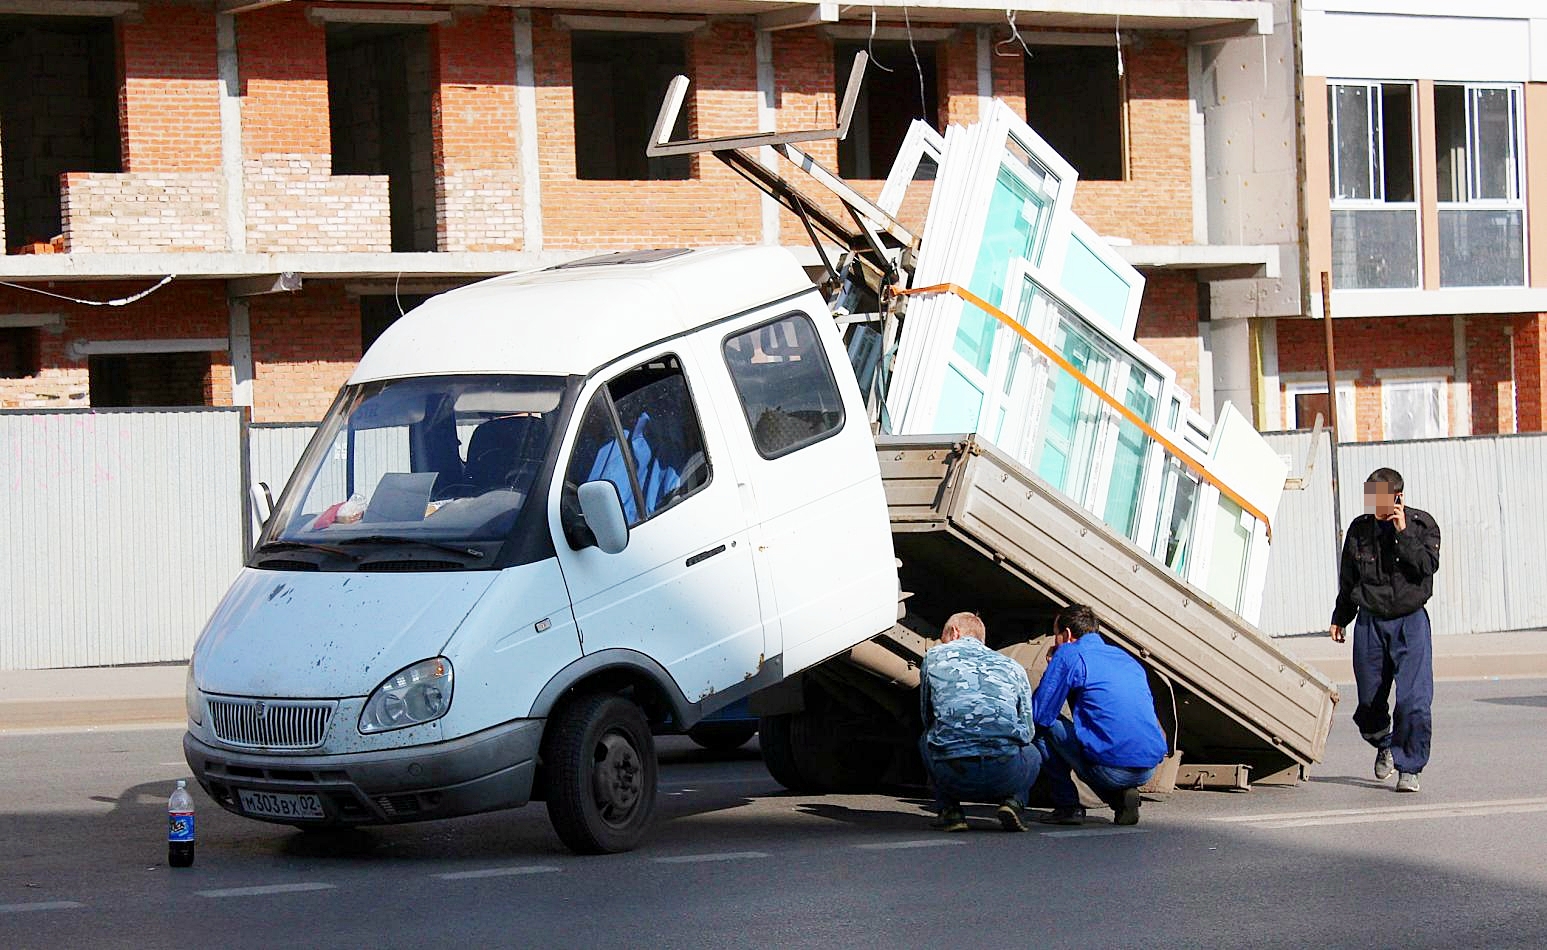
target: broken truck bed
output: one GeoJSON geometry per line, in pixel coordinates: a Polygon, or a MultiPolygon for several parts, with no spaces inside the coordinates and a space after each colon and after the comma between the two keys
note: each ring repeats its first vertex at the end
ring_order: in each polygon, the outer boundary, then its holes
{"type": "Polygon", "coordinates": [[[940,619],[959,609],[974,609],[988,620],[991,645],[1048,635],[1052,613],[1067,603],[1092,604],[1110,637],[1142,659],[1175,700],[1173,722],[1166,724],[1182,754],[1179,784],[1244,787],[1248,774],[1252,782],[1294,782],[1322,757],[1338,692],[1329,680],[1295,660],[1244,619],[1222,607],[982,439],[970,436],[881,436],[876,439],[896,550],[910,614],[940,619]]]}

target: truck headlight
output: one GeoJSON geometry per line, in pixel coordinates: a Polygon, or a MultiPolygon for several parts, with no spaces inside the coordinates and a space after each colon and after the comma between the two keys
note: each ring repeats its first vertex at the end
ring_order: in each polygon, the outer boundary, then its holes
{"type": "Polygon", "coordinates": [[[196,725],[202,725],[203,715],[203,697],[196,684],[193,664],[190,659],[185,680],[185,700],[186,712],[189,720],[196,725]]]}
{"type": "Polygon", "coordinates": [[[442,656],[416,663],[394,674],[375,689],[366,702],[359,721],[359,731],[367,734],[401,728],[433,721],[444,715],[449,708],[452,697],[452,667],[449,660],[442,656]]]}

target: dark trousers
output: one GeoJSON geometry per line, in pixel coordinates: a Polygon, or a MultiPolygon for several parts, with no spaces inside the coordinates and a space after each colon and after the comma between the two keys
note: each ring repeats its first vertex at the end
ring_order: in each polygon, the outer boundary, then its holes
{"type": "Polygon", "coordinates": [[[1012,799],[1021,804],[1025,803],[1028,791],[1036,779],[1041,767],[1041,759],[1035,746],[1017,747],[997,756],[976,756],[941,758],[929,748],[926,737],[920,739],[920,749],[934,788],[937,807],[959,806],[963,801],[997,803],[1012,799]]]}
{"type": "Polygon", "coordinates": [[[1376,618],[1361,610],[1355,622],[1352,654],[1358,702],[1353,718],[1363,737],[1376,748],[1391,748],[1398,772],[1420,773],[1428,762],[1432,732],[1431,706],[1433,697],[1431,626],[1426,608],[1392,620],[1376,618]],[[1390,704],[1393,686],[1395,690],[1394,714],[1390,704]]]}
{"type": "Polygon", "coordinates": [[[1140,768],[1105,766],[1091,761],[1076,736],[1071,721],[1061,717],[1047,728],[1039,727],[1036,743],[1045,761],[1050,791],[1055,806],[1070,807],[1079,805],[1079,795],[1071,775],[1076,775],[1105,801],[1113,799],[1126,789],[1140,787],[1152,778],[1156,768],[1140,768]]]}

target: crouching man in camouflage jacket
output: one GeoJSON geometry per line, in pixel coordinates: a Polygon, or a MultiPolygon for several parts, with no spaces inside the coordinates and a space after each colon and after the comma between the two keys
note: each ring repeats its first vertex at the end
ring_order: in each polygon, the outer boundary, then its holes
{"type": "Polygon", "coordinates": [[[990,802],[999,805],[996,814],[1005,831],[1025,831],[1020,814],[1027,792],[1037,776],[1042,761],[1033,742],[1032,695],[1027,674],[1018,663],[986,647],[984,622],[973,613],[956,613],[946,622],[939,645],[927,651],[922,664],[920,690],[924,733],[919,742],[923,758],[934,784],[940,827],[951,832],[967,830],[962,801],[990,802]]]}

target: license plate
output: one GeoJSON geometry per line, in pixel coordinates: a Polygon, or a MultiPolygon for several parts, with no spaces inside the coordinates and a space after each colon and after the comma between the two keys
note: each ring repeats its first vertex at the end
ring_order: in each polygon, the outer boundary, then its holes
{"type": "Polygon", "coordinates": [[[246,814],[285,819],[320,820],[326,817],[319,795],[307,793],[299,794],[276,793],[239,789],[238,794],[242,809],[246,814]]]}

